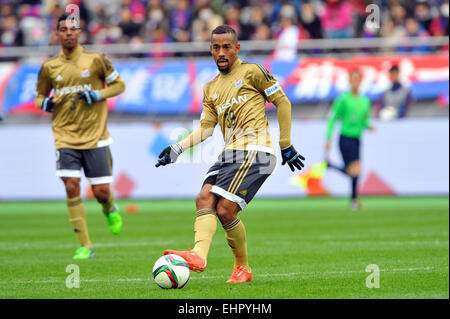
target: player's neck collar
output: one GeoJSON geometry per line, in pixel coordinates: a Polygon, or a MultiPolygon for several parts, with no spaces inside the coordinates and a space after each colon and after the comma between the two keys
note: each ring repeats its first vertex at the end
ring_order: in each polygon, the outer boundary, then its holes
{"type": "Polygon", "coordinates": [[[232,66],[231,67],[229,72],[225,73],[220,72],[220,75],[223,76],[228,76],[234,73],[234,72],[242,62],[238,57],[234,62],[232,66]]]}
{"type": "Polygon", "coordinates": [[[81,45],[78,45],[72,53],[68,56],[65,55],[62,49],[61,50],[59,56],[64,60],[73,60],[79,57],[80,56],[83,49],[81,45]]]}

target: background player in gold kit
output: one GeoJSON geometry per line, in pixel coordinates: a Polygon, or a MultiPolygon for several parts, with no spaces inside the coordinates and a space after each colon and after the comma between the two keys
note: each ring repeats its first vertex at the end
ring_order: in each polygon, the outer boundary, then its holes
{"type": "Polygon", "coordinates": [[[219,122],[226,145],[217,162],[209,169],[200,192],[196,199],[197,217],[194,225],[195,237],[195,246],[192,251],[182,251],[166,250],[164,254],[176,254],[186,259],[191,269],[198,272],[205,270],[209,248],[216,230],[218,218],[224,228],[227,241],[235,257],[234,269],[228,283],[238,283],[251,281],[252,273],[248,261],[245,226],[237,214],[250,202],[269,175],[273,172],[276,162],[275,152],[268,131],[268,123],[265,111],[266,101],[272,102],[277,108],[278,120],[280,128],[280,146],[282,154],[282,165],[287,163],[293,171],[302,168],[304,158],[295,150],[290,141],[291,119],[291,105],[280,85],[262,65],[242,62],[238,57],[240,46],[234,29],[223,24],[212,31],[210,50],[220,72],[218,76],[205,85],[200,127],[183,140],[167,147],[160,154],[157,166],[173,163],[183,151],[203,141],[212,135],[215,126],[219,122]]]}
{"type": "Polygon", "coordinates": [[[80,189],[81,167],[92,186],[92,190],[106,217],[109,228],[114,234],[118,234],[122,227],[122,220],[114,201],[114,197],[110,187],[112,180],[112,160],[109,146],[113,141],[108,132],[106,126],[108,113],[106,99],[119,94],[125,90],[125,85],[109,60],[103,54],[87,51],[77,42],[82,33],[77,19],[65,12],[58,20],[56,33],[63,49],[58,54],[42,65],[38,78],[35,103],[41,109],[52,114],[52,127],[55,141],[57,168],[56,175],[61,178],[65,186],[67,197],[67,204],[70,221],[81,246],[74,255],[73,259],[88,259],[94,256],[93,246],[90,240],[87,227],[85,208],[80,196],[80,189]],[[54,96],[48,97],[53,88],[54,96]]]}

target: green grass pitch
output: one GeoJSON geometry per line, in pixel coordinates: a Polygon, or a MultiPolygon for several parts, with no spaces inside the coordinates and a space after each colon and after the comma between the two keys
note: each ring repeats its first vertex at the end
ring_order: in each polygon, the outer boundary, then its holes
{"type": "Polygon", "coordinates": [[[111,234],[100,211],[100,206],[94,201],[86,201],[88,225],[96,254],[95,259],[75,262],[71,258],[78,245],[70,226],[64,201],[46,202],[0,202],[0,298],[146,298],[150,299],[195,298],[250,298],[289,299],[324,298],[449,298],[449,197],[429,197],[403,198],[387,197],[383,198],[362,198],[366,210],[355,212],[348,210],[348,199],[339,198],[255,199],[240,216],[246,226],[249,256],[254,275],[252,283],[237,285],[224,284],[232,270],[233,256],[225,241],[223,229],[219,226],[211,247],[207,269],[203,274],[192,273],[188,284],[182,290],[164,290],[157,287],[151,276],[153,264],[166,248],[183,250],[193,246],[193,228],[195,207],[194,200],[118,201],[124,221],[122,233],[117,236],[111,234]],[[78,264],[80,271],[80,288],[66,288],[66,267],[70,264],[78,264]],[[365,270],[370,263],[379,266],[379,288],[367,288],[366,279],[371,273],[365,270]],[[139,213],[125,214],[125,206],[130,203],[138,204],[139,213]]]}

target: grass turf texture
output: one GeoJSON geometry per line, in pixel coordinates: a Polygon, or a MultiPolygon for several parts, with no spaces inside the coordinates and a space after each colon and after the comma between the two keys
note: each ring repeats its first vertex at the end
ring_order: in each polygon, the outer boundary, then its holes
{"type": "Polygon", "coordinates": [[[1,266],[0,298],[234,298],[295,298],[449,298],[449,197],[393,198],[362,198],[366,210],[355,212],[348,210],[348,200],[341,198],[272,199],[255,199],[240,216],[246,226],[249,256],[254,275],[252,283],[237,285],[224,284],[231,273],[234,259],[224,237],[224,230],[219,226],[211,247],[207,269],[203,274],[192,273],[188,284],[181,290],[163,290],[156,286],[151,276],[153,264],[166,248],[184,250],[193,245],[193,228],[195,209],[194,200],[118,201],[124,221],[122,232],[118,237],[111,234],[98,204],[93,201],[86,201],[88,225],[96,255],[94,259],[74,262],[71,258],[78,245],[69,223],[65,202],[0,202],[0,262],[1,266]],[[370,264],[378,264],[380,271],[380,288],[367,289],[365,268],[370,264]],[[67,289],[65,282],[68,275],[65,268],[70,264],[77,264],[80,269],[80,288],[67,289]],[[125,206],[130,203],[137,204],[140,211],[136,214],[125,214],[125,206]]]}

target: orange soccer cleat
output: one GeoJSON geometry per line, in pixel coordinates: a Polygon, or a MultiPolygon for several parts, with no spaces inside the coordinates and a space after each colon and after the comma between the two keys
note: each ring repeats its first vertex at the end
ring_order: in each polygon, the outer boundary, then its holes
{"type": "Polygon", "coordinates": [[[228,283],[237,283],[250,282],[252,278],[252,272],[247,270],[244,266],[236,266],[238,267],[234,268],[233,272],[230,278],[225,282],[228,283]]]}
{"type": "Polygon", "coordinates": [[[200,256],[193,251],[181,251],[169,250],[169,249],[164,251],[164,255],[173,254],[177,255],[185,259],[189,266],[189,269],[193,271],[198,273],[203,272],[206,268],[207,264],[207,260],[204,258],[200,256]]]}

